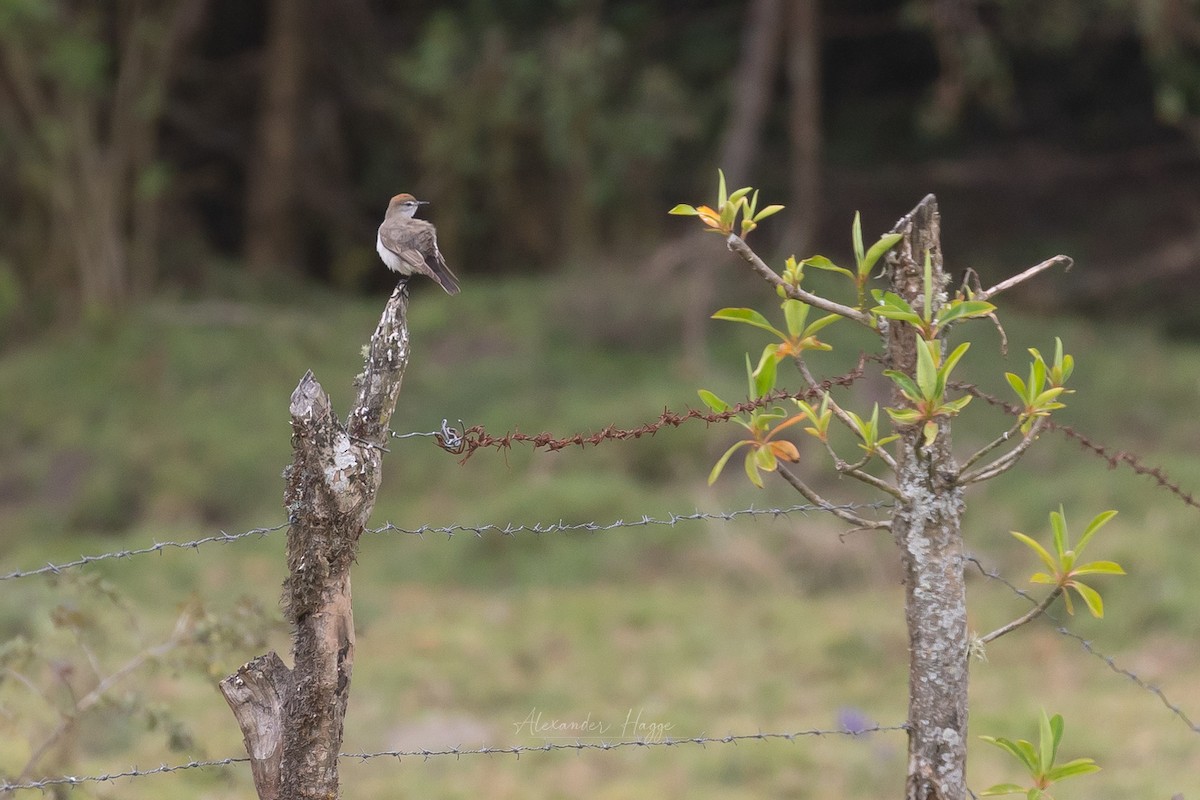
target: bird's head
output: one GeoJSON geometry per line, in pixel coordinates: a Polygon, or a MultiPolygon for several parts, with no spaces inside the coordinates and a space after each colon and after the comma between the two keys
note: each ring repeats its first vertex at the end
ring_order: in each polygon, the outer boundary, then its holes
{"type": "Polygon", "coordinates": [[[427,201],[419,201],[412,195],[408,193],[402,193],[393,197],[390,202],[387,210],[386,217],[390,218],[396,215],[406,218],[412,218],[420,205],[427,204],[427,201]]]}

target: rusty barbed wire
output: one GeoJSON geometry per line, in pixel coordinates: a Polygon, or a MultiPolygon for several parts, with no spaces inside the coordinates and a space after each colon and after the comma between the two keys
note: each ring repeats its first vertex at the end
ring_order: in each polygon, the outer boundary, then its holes
{"type": "MultiPolygon", "coordinates": [[[[879,725],[858,729],[813,729],[776,733],[730,734],[722,736],[701,736],[692,737],[585,742],[552,742],[539,745],[467,748],[455,747],[438,749],[394,750],[340,754],[340,759],[364,762],[379,758],[419,758],[425,761],[434,758],[485,755],[514,755],[519,759],[522,754],[568,750],[583,751],[587,750],[610,751],[621,749],[655,747],[673,747],[689,745],[730,744],[753,741],[765,742],[775,740],[792,742],[805,737],[843,736],[856,739],[873,733],[903,731],[908,729],[908,724],[879,725]]],[[[167,774],[188,770],[248,763],[249,757],[232,757],[218,760],[196,761],[141,770],[135,767],[123,771],[87,776],[61,776],[17,783],[5,780],[0,783],[0,794],[22,790],[44,790],[57,786],[74,786],[167,774]]]]}
{"type": "Polygon", "coordinates": [[[510,450],[514,443],[530,443],[534,450],[542,449],[553,452],[573,446],[598,445],[603,442],[613,440],[638,439],[644,436],[652,436],[665,427],[675,428],[691,420],[701,420],[709,424],[725,422],[741,414],[787,399],[809,400],[834,386],[849,386],[863,376],[866,355],[861,355],[855,368],[839,376],[822,380],[817,387],[794,391],[776,390],[756,400],[739,403],[722,412],[712,412],[689,408],[683,413],[664,408],[658,419],[633,428],[625,429],[610,425],[591,434],[577,433],[561,438],[549,433],[525,434],[515,430],[499,436],[490,434],[482,425],[473,426],[462,432],[461,440],[454,442],[461,447],[454,449],[443,445],[443,448],[462,456],[459,463],[464,463],[480,448],[493,448],[504,451],[510,450]]]}
{"type": "MultiPolygon", "coordinates": [[[[1200,733],[1200,726],[1193,722],[1188,713],[1179,705],[1168,698],[1161,688],[1146,681],[1131,671],[1118,665],[1114,658],[1096,649],[1090,641],[1068,629],[1061,620],[1047,610],[1043,610],[1042,615],[1052,622],[1058,634],[1076,640],[1086,652],[1104,662],[1113,672],[1126,678],[1140,688],[1156,696],[1163,705],[1183,722],[1193,732],[1200,733]]],[[[1015,585],[997,571],[987,569],[977,557],[967,554],[963,559],[974,565],[983,577],[1002,583],[1011,591],[1036,606],[1040,602],[1028,592],[1015,585]]]]}
{"type": "MultiPolygon", "coordinates": [[[[421,537],[427,534],[444,534],[449,538],[460,532],[471,533],[478,537],[488,532],[509,536],[521,533],[542,534],[576,532],[602,532],[628,527],[673,526],[681,522],[702,521],[731,521],[740,517],[785,517],[791,514],[840,510],[874,510],[892,507],[888,500],[866,503],[853,503],[823,506],[814,504],[801,504],[776,508],[748,508],[732,511],[711,512],[671,513],[662,519],[645,515],[634,519],[609,522],[506,524],[487,523],[476,525],[456,524],[443,526],[423,525],[416,528],[404,528],[389,522],[375,528],[366,528],[364,532],[373,534],[398,533],[421,537]]],[[[274,526],[255,528],[236,534],[225,533],[185,542],[159,542],[147,547],[83,556],[73,561],[16,571],[0,575],[0,581],[50,574],[54,574],[103,561],[163,552],[168,549],[196,549],[203,545],[214,543],[231,543],[251,537],[262,537],[286,529],[290,523],[285,522],[274,526]]]]}
{"type": "MultiPolygon", "coordinates": [[[[1072,427],[1047,418],[1043,424],[1046,430],[1058,431],[1068,438],[1077,441],[1082,448],[1098,456],[1107,462],[1111,470],[1123,464],[1137,474],[1153,478],[1158,485],[1176,496],[1187,505],[1200,510],[1200,503],[1192,493],[1186,491],[1159,466],[1147,466],[1138,455],[1125,451],[1115,451],[1111,448],[1096,442],[1072,427]]],[[[952,381],[947,385],[960,390],[965,391],[991,405],[1002,409],[1011,416],[1018,416],[1021,412],[1018,407],[980,389],[975,385],[963,382],[952,381]]]]}

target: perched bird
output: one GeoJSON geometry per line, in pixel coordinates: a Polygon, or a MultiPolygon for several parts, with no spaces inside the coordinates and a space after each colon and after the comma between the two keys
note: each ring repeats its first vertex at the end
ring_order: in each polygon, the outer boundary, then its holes
{"type": "Polygon", "coordinates": [[[406,276],[418,273],[431,277],[450,295],[459,294],[460,288],[457,279],[446,263],[437,245],[435,228],[432,223],[414,218],[417,208],[428,201],[419,201],[410,194],[402,192],[391,199],[383,222],[378,230],[377,241],[377,251],[388,268],[406,276]]]}

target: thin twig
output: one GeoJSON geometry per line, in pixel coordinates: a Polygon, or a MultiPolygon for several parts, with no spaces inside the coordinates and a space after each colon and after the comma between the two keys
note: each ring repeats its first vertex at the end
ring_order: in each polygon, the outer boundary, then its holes
{"type": "Polygon", "coordinates": [[[1023,616],[1014,620],[978,639],[981,644],[986,644],[1032,621],[1044,613],[1062,593],[1064,589],[1060,586],[1054,589],[1049,595],[1023,616]]]}
{"type": "Polygon", "coordinates": [[[989,289],[977,295],[975,299],[986,300],[1035,276],[1040,273],[1062,263],[1068,271],[1073,264],[1073,259],[1064,255],[1057,255],[1030,268],[1017,275],[1008,278],[989,289]]]}
{"type": "Polygon", "coordinates": [[[740,237],[731,233],[726,240],[728,248],[742,257],[758,274],[775,287],[783,287],[789,298],[798,300],[814,307],[852,320],[872,330],[876,330],[873,317],[866,312],[843,305],[811,293],[787,283],[758,256],[740,237]]]}
{"type": "Polygon", "coordinates": [[[776,470],[783,478],[813,504],[862,529],[875,530],[890,530],[890,522],[868,520],[853,513],[842,507],[831,504],[810,487],[798,476],[779,463],[776,470]]]}
{"type": "Polygon", "coordinates": [[[991,442],[978,450],[965,460],[959,469],[960,474],[968,469],[983,457],[996,448],[1009,441],[1019,430],[1021,424],[1018,420],[1011,428],[1007,430],[991,442]]]}
{"type": "Polygon", "coordinates": [[[962,486],[977,482],[991,479],[1014,467],[1021,457],[1038,437],[1045,422],[1046,417],[1039,417],[1014,449],[986,465],[973,472],[965,474],[960,473],[957,483],[962,486]]]}

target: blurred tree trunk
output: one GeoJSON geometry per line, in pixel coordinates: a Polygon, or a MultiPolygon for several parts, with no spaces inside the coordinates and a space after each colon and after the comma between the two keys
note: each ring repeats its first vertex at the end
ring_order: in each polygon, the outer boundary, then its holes
{"type": "Polygon", "coordinates": [[[262,80],[255,148],[248,166],[247,206],[245,254],[250,271],[262,274],[278,269],[295,271],[300,251],[298,238],[300,230],[295,214],[297,191],[301,174],[299,147],[305,66],[305,21],[310,11],[306,0],[271,0],[269,12],[267,41],[262,61],[262,80]]]}
{"type": "MultiPolygon", "coordinates": [[[[772,95],[773,80],[778,71],[783,28],[784,4],[782,0],[751,0],[742,35],[741,53],[731,89],[731,106],[727,125],[720,150],[719,166],[724,172],[731,188],[747,185],[772,95]]],[[[705,360],[706,332],[716,289],[716,271],[720,264],[709,256],[695,259],[694,271],[689,280],[689,306],[684,315],[682,336],[685,362],[697,370],[705,360]]],[[[703,247],[709,237],[701,236],[694,241],[703,247]]]]}
{"type": "Polygon", "coordinates": [[[730,115],[720,151],[720,165],[731,185],[744,186],[749,180],[755,152],[761,139],[763,125],[772,95],[773,78],[778,70],[784,6],[782,0],[752,0],[743,32],[741,55],[733,80],[730,115]]]}
{"type": "Polygon", "coordinates": [[[179,51],[201,20],[206,0],[131,1],[100,4],[81,2],[22,8],[11,13],[0,33],[0,109],[8,135],[5,144],[16,157],[18,177],[39,205],[39,251],[21,255],[27,278],[43,272],[69,284],[46,287],[57,293],[74,290],[86,311],[113,309],[152,287],[157,274],[160,205],[167,174],[158,160],[158,128],[179,51]]]}
{"type": "Polygon", "coordinates": [[[820,223],[821,81],[820,56],[821,49],[820,20],[818,0],[792,0],[788,8],[787,29],[786,68],[790,90],[788,131],[791,148],[789,162],[791,178],[791,197],[790,222],[784,238],[790,249],[803,253],[808,253],[820,223]]]}

